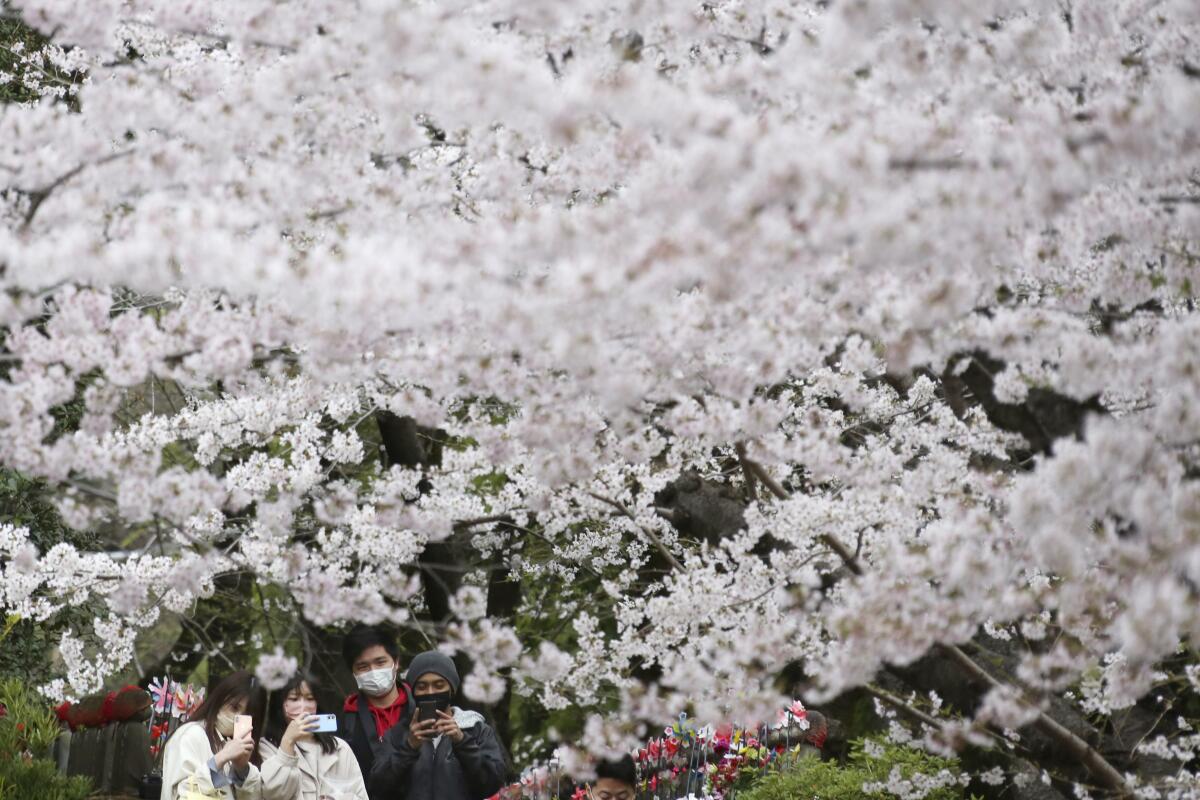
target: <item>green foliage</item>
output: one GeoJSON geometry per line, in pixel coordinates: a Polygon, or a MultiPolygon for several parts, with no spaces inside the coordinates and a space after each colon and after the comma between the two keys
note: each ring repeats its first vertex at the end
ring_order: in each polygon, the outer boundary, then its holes
{"type": "MultiPolygon", "coordinates": [[[[938,757],[916,749],[888,743],[880,739],[861,739],[853,743],[850,756],[844,765],[814,758],[801,760],[791,769],[766,776],[744,792],[738,794],[739,800],[863,800],[893,798],[882,792],[864,792],[863,785],[867,783],[887,783],[892,770],[897,768],[906,780],[917,774],[931,776],[947,771],[955,775],[961,774],[957,760],[938,757]],[[867,751],[868,746],[882,748],[882,755],[871,756],[867,751]]],[[[924,800],[960,800],[966,796],[963,787],[955,785],[931,790],[924,800]]]]}
{"type": "Polygon", "coordinates": [[[499,494],[509,481],[508,477],[505,473],[497,471],[493,471],[488,473],[477,475],[471,478],[471,483],[472,491],[482,497],[494,496],[499,494]]]}
{"type": "Polygon", "coordinates": [[[0,704],[5,712],[0,718],[0,800],[23,800],[36,797],[40,800],[81,800],[90,794],[91,785],[87,777],[68,778],[59,774],[55,764],[48,757],[60,730],[57,720],[43,698],[19,680],[12,678],[0,681],[0,704]]]}
{"type": "Polygon", "coordinates": [[[36,93],[26,88],[21,81],[23,70],[20,64],[20,57],[15,49],[40,47],[42,41],[41,37],[18,20],[4,15],[8,8],[6,3],[0,3],[0,73],[6,73],[14,76],[12,80],[0,82],[0,103],[27,102],[37,99],[36,93]]]}
{"type": "Polygon", "coordinates": [[[27,77],[37,85],[50,85],[68,88],[68,103],[74,103],[69,87],[78,82],[80,76],[63,73],[58,67],[36,55],[33,66],[28,66],[23,58],[26,54],[36,53],[44,47],[48,40],[41,34],[21,22],[7,2],[0,0],[0,73],[9,78],[0,81],[0,104],[35,102],[41,97],[37,90],[26,84],[26,72],[33,72],[27,77]]]}
{"type": "Polygon", "coordinates": [[[0,680],[0,703],[6,712],[0,719],[0,753],[12,754],[29,752],[36,756],[46,756],[59,732],[57,720],[47,705],[45,699],[16,678],[0,680]]]}
{"type": "Polygon", "coordinates": [[[59,774],[54,763],[46,759],[29,759],[0,755],[0,800],[26,800],[31,797],[40,800],[83,800],[90,795],[92,787],[89,779],[81,776],[69,777],[59,774]]]}

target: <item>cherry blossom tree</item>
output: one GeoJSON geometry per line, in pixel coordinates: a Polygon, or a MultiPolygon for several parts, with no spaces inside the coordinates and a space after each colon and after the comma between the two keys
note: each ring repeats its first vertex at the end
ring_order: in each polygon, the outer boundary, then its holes
{"type": "Polygon", "coordinates": [[[100,609],[92,629],[63,636],[64,675],[43,690],[53,697],[91,691],[130,661],[137,635],[165,612],[184,615],[227,574],[278,586],[313,625],[384,621],[429,630],[473,660],[465,692],[490,703],[512,688],[545,705],[617,708],[589,723],[582,745],[596,752],[625,745],[668,712],[762,720],[783,701],[787,673],[817,702],[863,686],[927,748],[989,747],[1003,755],[1002,780],[1045,774],[1061,789],[1125,796],[1195,797],[1196,717],[1171,705],[1200,692],[1195,646],[1200,634],[1200,319],[1193,302],[1200,257],[1200,7],[1190,0],[909,0],[656,2],[221,0],[16,0],[6,12],[50,38],[5,75],[40,97],[0,109],[0,464],[53,486],[62,518],[78,530],[117,526],[133,544],[86,552],[64,543],[40,553],[26,528],[0,522],[0,608],[38,622],[89,603],[100,609]],[[489,614],[488,570],[501,573],[572,622],[567,640],[523,641],[509,620],[489,614]],[[461,585],[432,587],[423,555],[454,541],[467,550],[461,585]],[[390,451],[383,461],[365,429],[377,424],[390,451]],[[435,589],[448,614],[429,627],[435,589]],[[1131,736],[1133,708],[1152,718],[1131,736]]]}

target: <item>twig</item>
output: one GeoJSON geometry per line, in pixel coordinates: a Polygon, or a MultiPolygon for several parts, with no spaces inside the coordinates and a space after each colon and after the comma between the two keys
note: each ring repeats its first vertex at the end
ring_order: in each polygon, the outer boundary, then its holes
{"type": "Polygon", "coordinates": [[[87,495],[113,503],[117,503],[117,498],[115,494],[90,485],[77,480],[73,479],[68,481],[70,486],[87,495]]]}
{"type": "Polygon", "coordinates": [[[266,605],[266,599],[263,593],[261,585],[255,585],[253,589],[258,598],[264,621],[272,640],[272,645],[280,645],[281,641],[275,632],[270,619],[270,615],[266,605]]]}
{"type": "Polygon", "coordinates": [[[631,511],[622,503],[614,499],[592,492],[586,492],[589,496],[618,510],[621,514],[634,522],[643,532],[675,570],[683,571],[684,567],[665,545],[655,532],[640,524],[631,511]]]}
{"type": "Polygon", "coordinates": [[[30,206],[24,216],[22,223],[22,230],[28,229],[41,205],[50,195],[53,191],[73,178],[87,168],[102,165],[131,155],[134,151],[130,149],[103,157],[92,162],[84,162],[59,176],[43,187],[25,192],[30,197],[30,206]]]}
{"type": "Polygon", "coordinates": [[[511,515],[507,514],[498,514],[494,515],[456,521],[452,523],[453,529],[457,531],[478,525],[493,523],[513,523],[514,521],[511,515]]]}
{"type": "Polygon", "coordinates": [[[178,617],[182,625],[190,626],[198,637],[201,643],[207,647],[208,655],[214,655],[219,657],[224,660],[227,665],[231,670],[235,670],[236,667],[220,648],[216,647],[212,640],[207,636],[207,632],[192,620],[183,614],[179,614],[178,617]]]}
{"type": "Polygon", "coordinates": [[[742,441],[735,444],[735,452],[737,456],[739,464],[744,474],[746,484],[745,489],[748,500],[753,501],[757,500],[757,483],[754,472],[748,463],[745,445],[742,441]]]}
{"type": "MultiPolygon", "coordinates": [[[[831,534],[824,533],[819,536],[843,561],[853,574],[861,576],[865,573],[856,556],[846,548],[844,544],[831,534]]],[[[789,499],[792,495],[774,479],[760,463],[746,458],[746,463],[768,489],[779,499],[789,499]]]]}
{"type": "Polygon", "coordinates": [[[878,698],[917,722],[939,729],[943,723],[917,708],[910,705],[900,698],[872,684],[868,684],[863,688],[871,695],[878,698]]]}
{"type": "Polygon", "coordinates": [[[959,169],[968,166],[967,162],[957,158],[928,158],[913,157],[909,158],[890,158],[888,164],[889,169],[904,171],[943,171],[959,169]]]}

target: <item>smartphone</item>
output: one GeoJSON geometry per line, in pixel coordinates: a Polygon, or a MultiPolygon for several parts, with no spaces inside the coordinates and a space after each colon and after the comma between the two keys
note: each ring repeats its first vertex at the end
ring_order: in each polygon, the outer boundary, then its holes
{"type": "Polygon", "coordinates": [[[244,734],[252,732],[252,717],[248,715],[235,715],[234,725],[233,738],[237,739],[241,738],[244,734]]]}
{"type": "Polygon", "coordinates": [[[337,724],[337,719],[335,714],[316,714],[312,716],[317,725],[309,730],[316,732],[336,732],[338,727],[337,724]]]}
{"type": "Polygon", "coordinates": [[[434,699],[424,700],[418,696],[417,705],[418,721],[424,722],[439,719],[437,711],[446,711],[448,707],[448,702],[442,699],[434,699]]]}

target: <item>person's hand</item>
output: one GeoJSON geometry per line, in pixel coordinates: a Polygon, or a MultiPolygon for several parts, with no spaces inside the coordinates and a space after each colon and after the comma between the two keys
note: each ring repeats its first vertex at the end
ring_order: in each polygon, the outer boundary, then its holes
{"type": "Polygon", "coordinates": [[[294,755],[294,744],[299,741],[311,738],[311,733],[318,724],[314,715],[302,714],[291,720],[281,739],[280,748],[288,755],[294,755]]]}
{"type": "Polygon", "coordinates": [[[231,763],[241,772],[247,768],[254,745],[251,732],[246,732],[240,737],[230,738],[216,754],[215,762],[219,770],[224,764],[231,763]]]}
{"type": "Polygon", "coordinates": [[[415,749],[419,749],[425,742],[433,739],[436,735],[436,727],[440,722],[437,720],[419,720],[415,714],[410,725],[409,732],[407,739],[409,746],[415,749]]]}
{"type": "Polygon", "coordinates": [[[465,735],[455,720],[452,714],[444,711],[437,711],[438,718],[435,722],[435,734],[449,737],[454,744],[460,743],[465,737],[465,735]]]}

